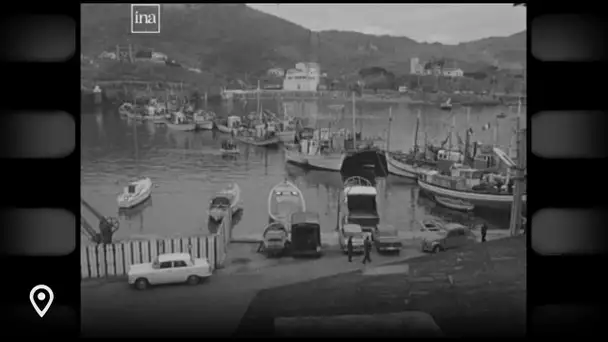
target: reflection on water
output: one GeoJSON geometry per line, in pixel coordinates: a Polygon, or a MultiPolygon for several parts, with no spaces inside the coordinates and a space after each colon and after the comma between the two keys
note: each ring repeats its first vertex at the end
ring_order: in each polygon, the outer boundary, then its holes
{"type": "MultiPolygon", "coordinates": [[[[121,228],[116,234],[116,238],[148,237],[199,234],[208,234],[209,230],[206,212],[210,197],[231,182],[237,182],[241,188],[244,207],[243,219],[234,229],[234,237],[260,236],[268,219],[267,197],[271,188],[286,177],[302,189],[309,210],[319,212],[323,231],[330,232],[335,228],[338,200],[342,185],[341,176],[337,173],[318,171],[305,171],[295,166],[286,165],[282,149],[268,150],[247,145],[240,147],[240,155],[228,157],[218,152],[224,135],[217,132],[181,132],[169,130],[166,126],[123,119],[114,111],[98,112],[83,110],[81,143],[83,197],[103,214],[120,217],[121,228]],[[151,178],[155,184],[152,201],[131,213],[117,213],[116,196],[130,177],[139,173],[151,178]]],[[[379,210],[383,224],[389,224],[400,230],[411,230],[415,222],[428,216],[447,218],[464,223],[485,219],[491,227],[507,227],[508,213],[476,212],[477,216],[455,212],[438,206],[432,201],[420,195],[414,182],[390,176],[379,180],[379,210]]],[[[332,129],[352,127],[350,103],[337,111],[331,100],[321,104],[309,101],[273,102],[264,103],[264,107],[276,111],[285,105],[285,110],[306,118],[320,126],[332,126],[332,129]]],[[[511,127],[509,118],[499,120],[494,117],[501,112],[509,113],[507,108],[472,109],[469,122],[475,131],[475,139],[489,143],[496,134],[503,145],[509,144],[511,127]],[[482,126],[488,122],[499,123],[499,134],[481,130],[482,126]]],[[[393,120],[391,126],[391,149],[407,149],[412,145],[416,107],[405,104],[392,104],[393,120]]],[[[382,135],[388,128],[388,104],[356,104],[364,135],[382,135]]],[[[443,140],[452,121],[448,114],[435,108],[424,108],[422,124],[431,139],[443,140]]],[[[222,115],[234,114],[239,115],[255,110],[255,101],[243,104],[236,102],[231,106],[209,108],[222,115]]],[[[466,126],[466,116],[463,111],[456,111],[456,128],[462,131],[466,126]]],[[[94,226],[98,222],[88,216],[94,226]]]]}

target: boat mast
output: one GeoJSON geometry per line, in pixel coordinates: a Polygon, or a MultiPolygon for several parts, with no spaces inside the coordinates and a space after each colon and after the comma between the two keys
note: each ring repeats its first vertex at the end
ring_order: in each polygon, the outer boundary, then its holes
{"type": "Polygon", "coordinates": [[[355,93],[353,90],[352,95],[352,112],[353,110],[352,117],[352,122],[353,128],[352,126],[353,132],[352,136],[353,140],[353,150],[356,146],[356,108],[355,97],[355,93]]]}
{"type": "Polygon", "coordinates": [[[414,155],[417,155],[418,151],[418,138],[419,128],[421,116],[421,110],[420,107],[417,111],[416,123],[415,127],[414,136],[413,147],[414,155]]]}
{"type": "Polygon", "coordinates": [[[390,151],[390,145],[391,131],[392,113],[392,107],[393,106],[389,107],[389,113],[388,122],[387,135],[386,150],[388,154],[390,151]]]}
{"type": "Polygon", "coordinates": [[[132,123],[133,127],[134,143],[135,160],[136,164],[136,176],[139,176],[140,172],[139,173],[139,168],[138,149],[137,130],[136,123],[134,120],[132,123]]]}
{"type": "Polygon", "coordinates": [[[466,123],[467,123],[466,127],[465,136],[464,157],[465,164],[469,164],[472,158],[469,155],[469,148],[471,131],[470,130],[470,107],[467,107],[466,116],[466,123]]]}
{"type": "Polygon", "coordinates": [[[261,121],[262,119],[262,114],[260,100],[260,82],[258,79],[257,88],[257,92],[256,90],[257,98],[256,111],[258,112],[259,118],[261,121]]]}

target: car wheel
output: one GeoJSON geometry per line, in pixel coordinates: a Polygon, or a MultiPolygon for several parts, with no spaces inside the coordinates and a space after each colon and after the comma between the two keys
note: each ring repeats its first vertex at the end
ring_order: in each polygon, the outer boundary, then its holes
{"type": "Polygon", "coordinates": [[[144,290],[148,288],[149,284],[148,280],[144,278],[138,278],[135,283],[135,287],[139,290],[144,290]]]}
{"type": "Polygon", "coordinates": [[[433,247],[432,252],[435,253],[441,252],[443,249],[442,250],[441,246],[437,245],[433,247]]]}
{"type": "Polygon", "coordinates": [[[196,285],[198,284],[200,280],[198,276],[192,275],[187,278],[187,283],[190,285],[196,285]]]}

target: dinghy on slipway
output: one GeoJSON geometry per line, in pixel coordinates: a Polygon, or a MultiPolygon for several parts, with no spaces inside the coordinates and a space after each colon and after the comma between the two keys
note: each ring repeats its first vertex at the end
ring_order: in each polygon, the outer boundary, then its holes
{"type": "Polygon", "coordinates": [[[297,212],[306,211],[306,205],[304,197],[300,189],[294,184],[286,180],[274,186],[271,190],[268,197],[268,204],[269,222],[284,222],[286,225],[291,214],[297,212]]]}

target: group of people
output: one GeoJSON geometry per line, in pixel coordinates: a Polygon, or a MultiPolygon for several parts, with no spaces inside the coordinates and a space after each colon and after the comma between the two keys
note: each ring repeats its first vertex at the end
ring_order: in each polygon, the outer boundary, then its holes
{"type": "MultiPolygon", "coordinates": [[[[372,244],[369,235],[365,237],[364,244],[364,257],[362,261],[363,264],[370,263],[371,263],[371,254],[372,244]]],[[[352,236],[348,237],[347,246],[348,262],[352,262],[353,251],[353,247],[352,236]]]]}

